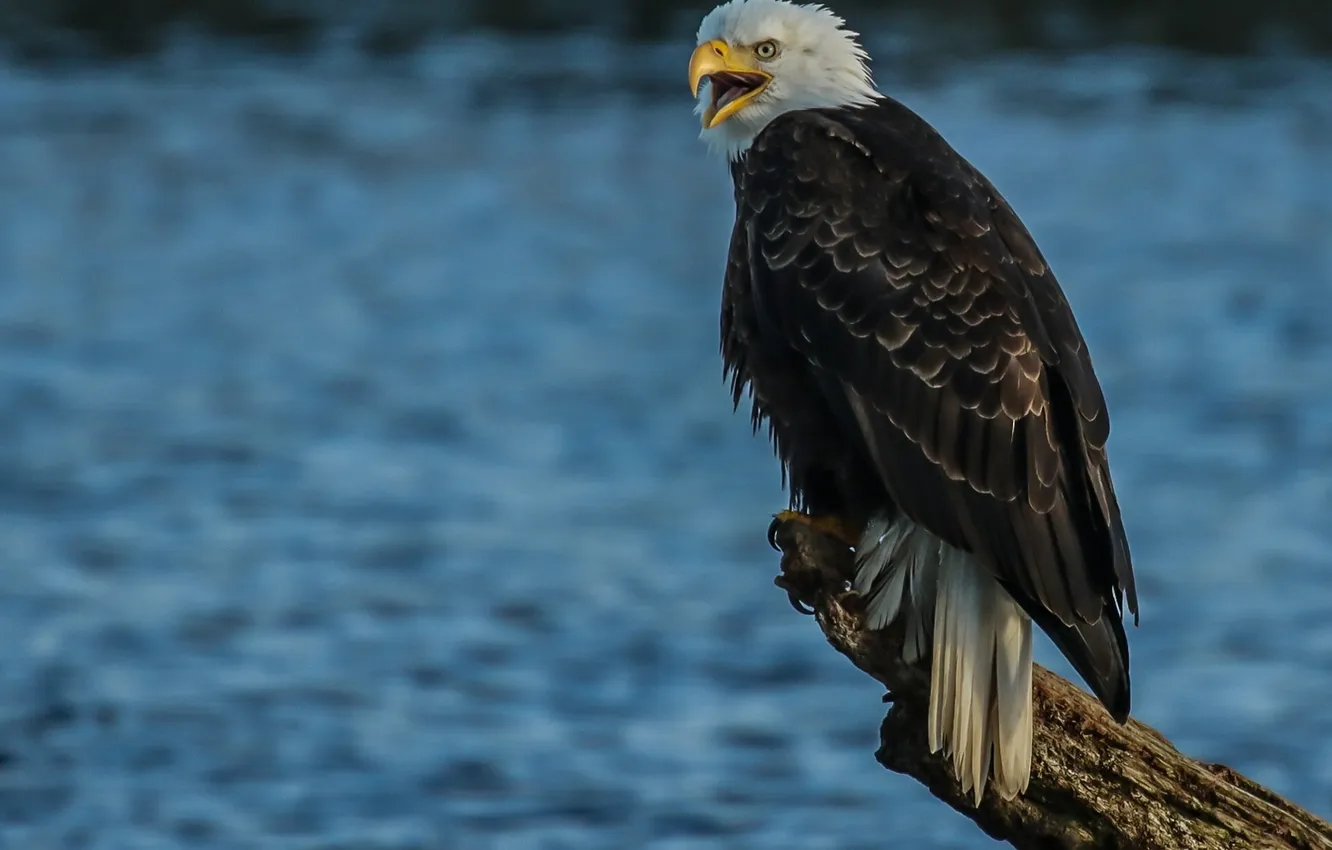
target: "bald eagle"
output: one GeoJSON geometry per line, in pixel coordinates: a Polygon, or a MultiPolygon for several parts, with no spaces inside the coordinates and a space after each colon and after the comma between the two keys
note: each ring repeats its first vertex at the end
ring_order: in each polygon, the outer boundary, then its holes
{"type": "Polygon", "coordinates": [[[1124,723],[1130,710],[1129,659],[1123,617],[1138,611],[1130,553],[1107,462],[1108,412],[1084,339],[1057,281],[1026,227],[992,184],[916,113],[875,89],[858,36],[825,7],[774,0],[732,0],[704,17],[688,70],[706,143],[729,162],[737,208],[723,283],[720,347],[737,407],[750,390],[755,428],[767,421],[790,490],[791,510],[779,515],[837,533],[857,550],[855,587],[864,597],[870,627],[904,623],[906,661],[930,664],[928,735],[931,750],[950,756],[957,779],[978,805],[988,777],[1005,800],[1026,791],[1030,774],[1032,731],[1032,621],[1050,637],[1116,720],[1124,723]]]}

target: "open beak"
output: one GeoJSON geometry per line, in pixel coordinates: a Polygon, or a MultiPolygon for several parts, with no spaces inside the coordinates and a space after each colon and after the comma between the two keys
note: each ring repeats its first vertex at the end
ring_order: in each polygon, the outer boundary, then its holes
{"type": "Polygon", "coordinates": [[[689,78],[691,90],[696,98],[703,81],[707,80],[710,85],[711,102],[702,115],[702,125],[705,130],[715,127],[737,112],[767,87],[772,75],[759,70],[749,62],[749,57],[734,51],[722,40],[712,40],[698,46],[691,57],[689,65],[689,78]]]}

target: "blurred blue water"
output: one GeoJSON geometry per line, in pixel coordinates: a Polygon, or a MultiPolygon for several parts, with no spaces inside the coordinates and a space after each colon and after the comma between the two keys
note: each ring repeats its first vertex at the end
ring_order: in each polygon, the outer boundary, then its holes
{"type": "MultiPolygon", "coordinates": [[[[298,63],[229,56],[52,75],[0,68],[0,556],[0,845],[21,847],[582,848],[989,847],[970,825],[873,761],[881,692],[835,653],[770,583],[777,561],[763,539],[770,512],[783,506],[775,462],[728,406],[715,349],[719,275],[732,212],[725,169],[705,156],[673,52],[642,79],[611,79],[586,66],[587,45],[467,42],[388,66],[331,57],[298,63]]],[[[1144,614],[1133,640],[1136,713],[1197,757],[1226,762],[1325,816],[1332,813],[1332,529],[1332,100],[1332,67],[1192,63],[1123,52],[1065,60],[995,59],[882,82],[932,120],[1001,187],[1040,239],[1080,315],[1116,418],[1111,456],[1139,567],[1144,614]]]]}

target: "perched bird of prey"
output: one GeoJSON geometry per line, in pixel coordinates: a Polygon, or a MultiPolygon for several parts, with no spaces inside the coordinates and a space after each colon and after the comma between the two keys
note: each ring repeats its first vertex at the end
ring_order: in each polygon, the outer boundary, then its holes
{"type": "Polygon", "coordinates": [[[737,207],[722,296],[722,352],[737,407],[747,387],[752,395],[755,428],[767,422],[789,486],[792,510],[779,514],[838,534],[857,550],[856,588],[865,598],[871,628],[904,620],[906,661],[930,660],[929,745],[950,755],[957,778],[978,804],[989,775],[998,794],[1009,800],[1028,788],[1032,740],[1032,620],[1053,640],[1116,720],[1124,722],[1130,710],[1129,658],[1122,609],[1138,612],[1131,560],[1107,461],[1108,413],[1086,344],[1054,275],[1025,226],[993,185],[917,114],[875,89],[858,36],[827,8],[775,0],[732,0],[705,16],[688,69],[705,142],[729,161],[737,207]]]}

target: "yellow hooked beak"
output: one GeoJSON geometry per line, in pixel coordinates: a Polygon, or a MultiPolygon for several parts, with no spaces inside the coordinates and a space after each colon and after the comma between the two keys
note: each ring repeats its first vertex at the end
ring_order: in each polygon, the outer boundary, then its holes
{"type": "Polygon", "coordinates": [[[692,93],[697,97],[700,86],[705,79],[710,83],[711,102],[702,115],[702,125],[705,130],[715,127],[737,112],[764,90],[771,80],[771,75],[758,69],[749,51],[732,49],[726,42],[718,39],[698,45],[689,62],[689,80],[692,93]]]}

